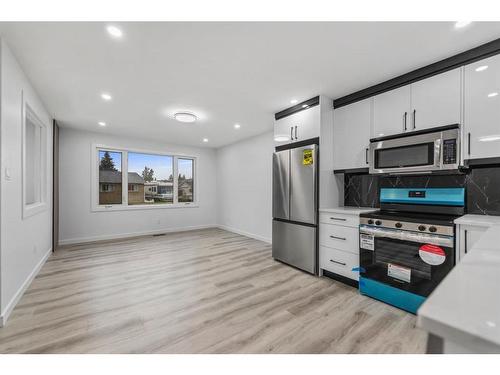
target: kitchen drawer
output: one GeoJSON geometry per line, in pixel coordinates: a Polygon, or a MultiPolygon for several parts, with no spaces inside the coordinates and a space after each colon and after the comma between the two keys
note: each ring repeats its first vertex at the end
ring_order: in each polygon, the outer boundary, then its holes
{"type": "Polygon", "coordinates": [[[353,215],[337,213],[320,212],[319,219],[321,223],[330,224],[334,224],[338,225],[354,227],[359,228],[359,215],[353,215]]]}
{"type": "Polygon", "coordinates": [[[359,228],[347,227],[339,225],[324,224],[320,224],[319,235],[319,241],[320,245],[326,246],[354,253],[359,255],[359,228]]]}
{"type": "Polygon", "coordinates": [[[359,267],[359,255],[344,251],[323,246],[320,246],[319,256],[320,258],[320,268],[345,277],[358,281],[360,273],[351,269],[359,267]]]}

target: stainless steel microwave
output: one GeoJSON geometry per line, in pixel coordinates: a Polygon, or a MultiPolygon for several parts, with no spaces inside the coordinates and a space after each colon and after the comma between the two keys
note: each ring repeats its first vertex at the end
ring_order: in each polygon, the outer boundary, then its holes
{"type": "Polygon", "coordinates": [[[369,170],[371,174],[386,173],[392,174],[417,173],[422,173],[446,170],[455,170],[459,168],[460,160],[460,129],[458,124],[442,127],[427,129],[414,132],[376,138],[370,140],[370,145],[369,149],[370,157],[370,166],[369,170]]]}

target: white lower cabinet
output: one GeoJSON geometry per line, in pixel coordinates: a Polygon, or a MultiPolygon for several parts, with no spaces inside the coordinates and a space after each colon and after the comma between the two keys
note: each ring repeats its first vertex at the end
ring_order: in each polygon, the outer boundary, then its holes
{"type": "MultiPolygon", "coordinates": [[[[347,207],[343,213],[341,209],[337,212],[327,211],[320,212],[319,237],[319,261],[320,275],[323,275],[323,271],[328,271],[334,274],[339,275],[357,281],[359,280],[359,273],[357,269],[359,266],[359,215],[360,211],[353,210],[350,213],[347,207]]],[[[364,212],[372,210],[364,209],[364,212]]]]}
{"type": "Polygon", "coordinates": [[[320,249],[319,253],[320,259],[320,268],[331,272],[357,281],[358,279],[359,272],[352,270],[355,268],[359,267],[359,253],[357,254],[350,252],[319,245],[320,249]]]}
{"type": "Polygon", "coordinates": [[[462,224],[458,225],[458,229],[459,249],[457,261],[463,258],[474,246],[481,237],[489,228],[489,226],[467,225],[462,224]]]}

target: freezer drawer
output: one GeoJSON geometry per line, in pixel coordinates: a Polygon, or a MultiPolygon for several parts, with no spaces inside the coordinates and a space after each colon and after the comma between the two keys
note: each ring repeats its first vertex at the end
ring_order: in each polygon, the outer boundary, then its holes
{"type": "Polygon", "coordinates": [[[317,168],[318,162],[316,145],[311,145],[307,146],[290,149],[290,220],[303,223],[316,224],[317,220],[317,168]]]}
{"type": "Polygon", "coordinates": [[[273,220],[272,245],[272,255],[275,259],[296,267],[301,269],[310,273],[316,274],[317,270],[316,227],[308,226],[273,220]]]}
{"type": "Polygon", "coordinates": [[[274,218],[289,219],[289,209],[290,187],[290,150],[286,150],[284,151],[273,153],[273,182],[272,180],[273,198],[272,205],[274,218]]]}

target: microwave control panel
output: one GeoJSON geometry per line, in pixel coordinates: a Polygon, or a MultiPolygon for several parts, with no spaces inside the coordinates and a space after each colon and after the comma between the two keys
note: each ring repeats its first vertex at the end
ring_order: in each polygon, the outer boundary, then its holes
{"type": "Polygon", "coordinates": [[[457,162],[457,140],[455,139],[448,139],[443,141],[443,164],[456,164],[457,162]]]}

